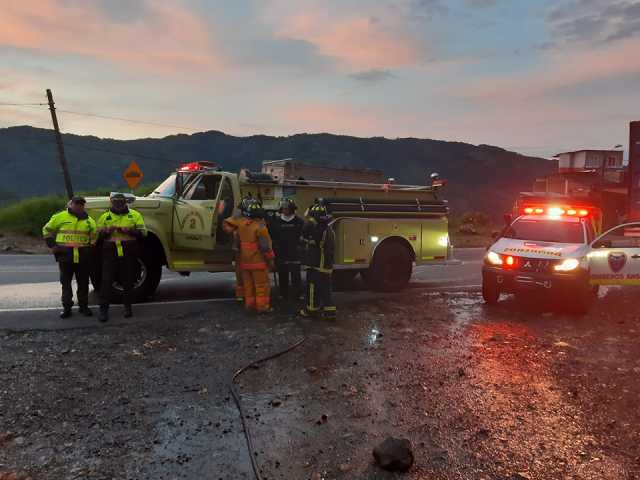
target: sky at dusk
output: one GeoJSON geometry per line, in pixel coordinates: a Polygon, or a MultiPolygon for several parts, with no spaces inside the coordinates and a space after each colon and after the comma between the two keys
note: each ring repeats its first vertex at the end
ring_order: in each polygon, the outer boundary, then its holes
{"type": "MultiPolygon", "coordinates": [[[[62,131],[118,138],[158,137],[214,129],[237,135],[324,132],[362,136],[415,137],[493,144],[528,154],[549,156],[560,151],[585,147],[607,148],[628,142],[628,121],[640,119],[640,0],[84,0],[3,0],[0,16],[0,103],[44,102],[44,89],[52,88],[60,109],[174,125],[170,127],[130,123],[60,112],[62,131]]],[[[0,107],[0,127],[25,124],[50,128],[50,117],[43,107],[0,107]]]]}

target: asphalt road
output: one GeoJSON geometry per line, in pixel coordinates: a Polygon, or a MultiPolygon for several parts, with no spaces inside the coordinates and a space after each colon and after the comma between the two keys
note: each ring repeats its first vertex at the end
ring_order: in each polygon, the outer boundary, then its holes
{"type": "MultiPolygon", "coordinates": [[[[60,289],[57,265],[50,255],[1,255],[0,260],[0,329],[51,329],[66,328],[69,324],[60,322],[56,314],[60,306],[60,289]]],[[[161,313],[200,311],[210,303],[232,301],[234,281],[234,275],[230,273],[211,274],[207,273],[195,273],[187,278],[165,269],[161,283],[154,297],[150,302],[136,306],[137,318],[149,318],[161,313]]],[[[478,288],[480,284],[480,266],[484,248],[456,249],[456,258],[462,262],[458,265],[416,267],[410,286],[432,290],[465,290],[478,288]]],[[[361,289],[338,296],[361,299],[374,294],[361,289]]],[[[72,326],[93,325],[95,320],[75,317],[72,326]]],[[[112,317],[117,322],[126,323],[119,315],[120,306],[115,306],[112,317]]],[[[98,299],[93,291],[90,295],[90,302],[94,307],[98,299]]]]}

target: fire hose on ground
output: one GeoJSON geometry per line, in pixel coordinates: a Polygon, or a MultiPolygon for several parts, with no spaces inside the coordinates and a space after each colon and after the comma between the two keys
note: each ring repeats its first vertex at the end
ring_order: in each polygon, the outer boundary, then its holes
{"type": "Polygon", "coordinates": [[[240,397],[235,387],[235,383],[238,377],[248,369],[270,361],[286,354],[294,350],[307,340],[305,337],[283,350],[263,358],[257,360],[250,363],[236,371],[231,380],[230,387],[230,391],[239,412],[245,438],[252,467],[256,480],[262,480],[257,461],[253,443],[253,439],[249,428],[246,422],[244,411],[241,404],[240,397]]]}

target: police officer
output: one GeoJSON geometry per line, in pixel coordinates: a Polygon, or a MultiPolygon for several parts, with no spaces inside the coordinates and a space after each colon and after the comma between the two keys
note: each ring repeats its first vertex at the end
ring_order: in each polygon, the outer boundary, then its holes
{"type": "Polygon", "coordinates": [[[304,221],[296,214],[297,206],[292,199],[286,198],[280,202],[279,214],[274,217],[269,226],[273,241],[281,298],[286,301],[296,301],[302,293],[301,272],[300,243],[304,221]]]}
{"type": "Polygon", "coordinates": [[[42,230],[44,239],[54,255],[59,266],[62,295],[61,299],[63,308],[60,317],[64,319],[71,316],[73,303],[72,280],[74,275],[77,283],[77,298],[80,312],[86,316],[91,316],[92,312],[88,306],[88,289],[92,252],[96,237],[96,223],[85,211],[85,201],[84,197],[75,196],[69,202],[66,210],[54,214],[42,230]]]}
{"type": "Polygon", "coordinates": [[[251,199],[242,203],[244,219],[235,227],[227,220],[228,226],[235,229],[240,246],[240,267],[244,289],[245,308],[249,311],[261,313],[271,312],[269,271],[274,265],[274,253],[272,249],[272,242],[264,220],[264,209],[258,201],[251,199]]]}
{"type": "Polygon", "coordinates": [[[335,242],[335,235],[330,223],[331,218],[325,205],[322,201],[316,201],[308,210],[306,215],[309,219],[303,229],[302,238],[305,250],[304,264],[307,272],[307,287],[306,304],[299,314],[306,317],[320,315],[325,318],[335,318],[337,311],[332,299],[332,287],[331,283],[334,260],[335,242]]]}
{"type": "Polygon", "coordinates": [[[110,196],[111,208],[102,214],[97,223],[98,235],[102,258],[102,275],[100,293],[100,308],[99,321],[106,322],[109,318],[109,307],[112,282],[119,279],[123,290],[124,318],[132,317],[131,295],[140,247],[139,242],[147,233],[144,221],[141,214],[128,206],[125,195],[121,193],[112,192],[110,196]]]}

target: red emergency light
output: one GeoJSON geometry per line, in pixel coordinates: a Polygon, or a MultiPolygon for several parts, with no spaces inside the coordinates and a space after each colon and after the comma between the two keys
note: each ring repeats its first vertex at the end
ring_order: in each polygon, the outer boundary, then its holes
{"type": "Polygon", "coordinates": [[[201,171],[207,169],[217,169],[218,167],[217,163],[206,161],[201,161],[197,162],[192,162],[184,164],[179,168],[179,172],[188,172],[201,171]]]}
{"type": "Polygon", "coordinates": [[[586,217],[590,215],[590,211],[589,208],[568,206],[526,206],[521,209],[521,214],[530,215],[545,215],[556,217],[564,216],[579,217],[586,217]]]}

